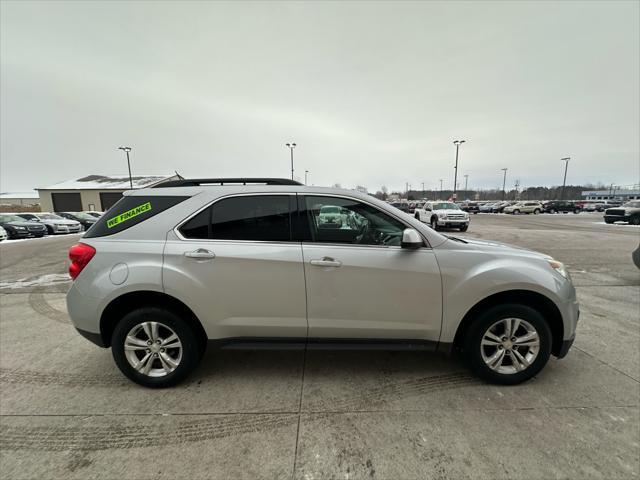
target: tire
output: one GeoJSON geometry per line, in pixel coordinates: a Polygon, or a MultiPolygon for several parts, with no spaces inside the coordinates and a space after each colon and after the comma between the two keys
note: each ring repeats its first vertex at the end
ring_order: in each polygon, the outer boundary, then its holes
{"type": "MultiPolygon", "coordinates": [[[[114,330],[111,343],[112,347],[112,354],[116,364],[123,374],[136,383],[149,388],[161,388],[173,386],[184,380],[196,367],[202,357],[203,349],[193,329],[173,311],[158,307],[143,307],[132,311],[124,316],[119,322],[114,330]],[[146,329],[140,325],[153,323],[158,325],[156,338],[160,341],[168,341],[167,345],[180,345],[180,350],[173,348],[162,349],[155,354],[156,358],[150,357],[151,363],[145,362],[143,368],[148,365],[150,372],[146,374],[134,368],[131,361],[141,361],[154,353],[144,345],[149,336],[146,329]],[[125,341],[129,335],[134,336],[136,343],[128,341],[136,350],[125,351],[125,341]],[[164,365],[172,366],[163,360],[167,358],[178,365],[172,370],[167,370],[164,365]],[[177,336],[177,340],[171,340],[172,333],[177,336]]],[[[150,348],[160,349],[160,344],[153,343],[150,348]]]]}
{"type": "Polygon", "coordinates": [[[580,210],[578,209],[576,209],[572,212],[575,214],[579,214],[580,212],[580,210]]]}
{"type": "Polygon", "coordinates": [[[468,225],[464,225],[466,226],[462,226],[458,229],[462,232],[466,232],[468,229],[468,225]]]}
{"type": "Polygon", "coordinates": [[[609,224],[613,224],[614,222],[614,220],[609,219],[605,219],[605,223],[609,224]]]}
{"type": "Polygon", "coordinates": [[[517,209],[513,211],[513,214],[516,215],[520,214],[520,210],[517,209]]]}
{"type": "Polygon", "coordinates": [[[534,209],[533,214],[536,215],[540,214],[540,209],[536,209],[538,208],[534,209]]]}
{"type": "Polygon", "coordinates": [[[53,227],[49,226],[51,225],[46,225],[47,231],[49,235],[54,235],[53,227]]]}
{"type": "Polygon", "coordinates": [[[542,315],[536,309],[520,304],[505,304],[492,307],[481,313],[470,326],[465,336],[463,348],[463,355],[469,366],[474,373],[487,382],[503,385],[515,385],[530,379],[540,372],[547,363],[551,353],[552,337],[549,326],[542,315]],[[532,329],[537,334],[538,346],[531,346],[523,345],[513,350],[509,350],[510,342],[503,346],[482,345],[483,338],[488,331],[500,339],[506,321],[515,319],[520,321],[515,334],[516,338],[526,336],[532,329]],[[487,363],[498,351],[503,352],[501,364],[492,369],[487,363]],[[518,359],[517,364],[524,369],[518,369],[511,359],[518,356],[532,362],[527,366],[518,359]],[[514,350],[520,353],[513,354],[514,350]]]}
{"type": "Polygon", "coordinates": [[[552,208],[552,209],[549,210],[550,215],[551,214],[555,214],[556,212],[556,210],[552,208]]]}
{"type": "Polygon", "coordinates": [[[414,216],[416,217],[414,218],[420,221],[420,217],[419,214],[416,213],[414,216]]]}
{"type": "Polygon", "coordinates": [[[437,219],[436,217],[432,217],[430,224],[431,228],[435,230],[438,230],[437,219]]]}
{"type": "Polygon", "coordinates": [[[634,215],[630,218],[629,223],[631,225],[640,225],[640,215],[634,215]]]}

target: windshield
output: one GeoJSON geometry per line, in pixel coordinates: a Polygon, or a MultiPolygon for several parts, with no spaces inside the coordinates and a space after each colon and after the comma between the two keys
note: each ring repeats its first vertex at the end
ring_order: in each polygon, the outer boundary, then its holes
{"type": "Polygon", "coordinates": [[[96,217],[92,215],[82,212],[76,212],[70,214],[74,216],[74,217],[85,220],[96,220],[96,217]]]}
{"type": "Polygon", "coordinates": [[[26,220],[23,218],[19,217],[15,215],[0,215],[0,222],[23,222],[26,220]]]}
{"type": "Polygon", "coordinates": [[[625,205],[624,203],[624,207],[633,208],[640,208],[640,201],[633,201],[629,202],[628,201],[625,205]]]}
{"type": "Polygon", "coordinates": [[[53,214],[40,214],[39,217],[40,219],[51,220],[58,220],[63,219],[63,218],[57,215],[53,214]]]}
{"type": "Polygon", "coordinates": [[[451,203],[437,203],[433,204],[433,210],[444,210],[448,209],[453,210],[458,210],[459,208],[457,204],[451,203]]]}

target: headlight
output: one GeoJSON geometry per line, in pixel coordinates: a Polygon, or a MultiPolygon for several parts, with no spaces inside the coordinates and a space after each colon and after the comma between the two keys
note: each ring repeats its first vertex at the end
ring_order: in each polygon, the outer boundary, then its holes
{"type": "Polygon", "coordinates": [[[548,262],[551,267],[552,268],[566,279],[569,280],[571,279],[568,271],[563,263],[552,259],[547,259],[548,262]]]}
{"type": "Polygon", "coordinates": [[[438,213],[438,217],[441,218],[446,218],[446,214],[444,213],[438,213]]]}
{"type": "Polygon", "coordinates": [[[14,229],[19,230],[26,230],[26,227],[19,226],[15,226],[14,229]]]}
{"type": "Polygon", "coordinates": [[[464,214],[464,218],[467,219],[469,218],[469,215],[466,211],[464,214]]]}

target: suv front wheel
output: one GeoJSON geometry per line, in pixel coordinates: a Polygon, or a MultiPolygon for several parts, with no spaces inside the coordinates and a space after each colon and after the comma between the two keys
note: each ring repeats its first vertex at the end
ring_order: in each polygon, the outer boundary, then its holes
{"type": "Polygon", "coordinates": [[[539,312],[525,305],[507,304],[493,307],[483,312],[471,326],[467,333],[464,346],[464,355],[472,370],[480,377],[492,383],[510,385],[521,383],[535,376],[547,363],[551,350],[552,336],[548,324],[539,312]]]}
{"type": "Polygon", "coordinates": [[[112,337],[112,353],[117,366],[128,378],[141,385],[153,388],[159,388],[172,386],[184,380],[196,367],[201,357],[201,347],[194,332],[181,318],[172,311],[156,307],[144,307],[132,311],[123,317],[116,327],[112,337]]]}

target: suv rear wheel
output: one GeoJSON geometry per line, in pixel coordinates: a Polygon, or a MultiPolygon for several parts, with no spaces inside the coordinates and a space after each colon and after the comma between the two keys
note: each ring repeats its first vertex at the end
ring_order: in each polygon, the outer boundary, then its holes
{"type": "Polygon", "coordinates": [[[117,324],[112,337],[112,353],[117,366],[128,378],[141,385],[153,388],[169,387],[185,379],[196,367],[201,357],[202,350],[195,333],[180,317],[170,310],[156,307],[143,307],[130,312],[117,324]]]}
{"type": "Polygon", "coordinates": [[[464,355],[472,370],[480,377],[492,383],[510,385],[521,383],[535,376],[546,364],[551,353],[552,336],[548,324],[539,312],[525,305],[506,304],[493,307],[483,312],[471,326],[465,338],[464,355]]]}

